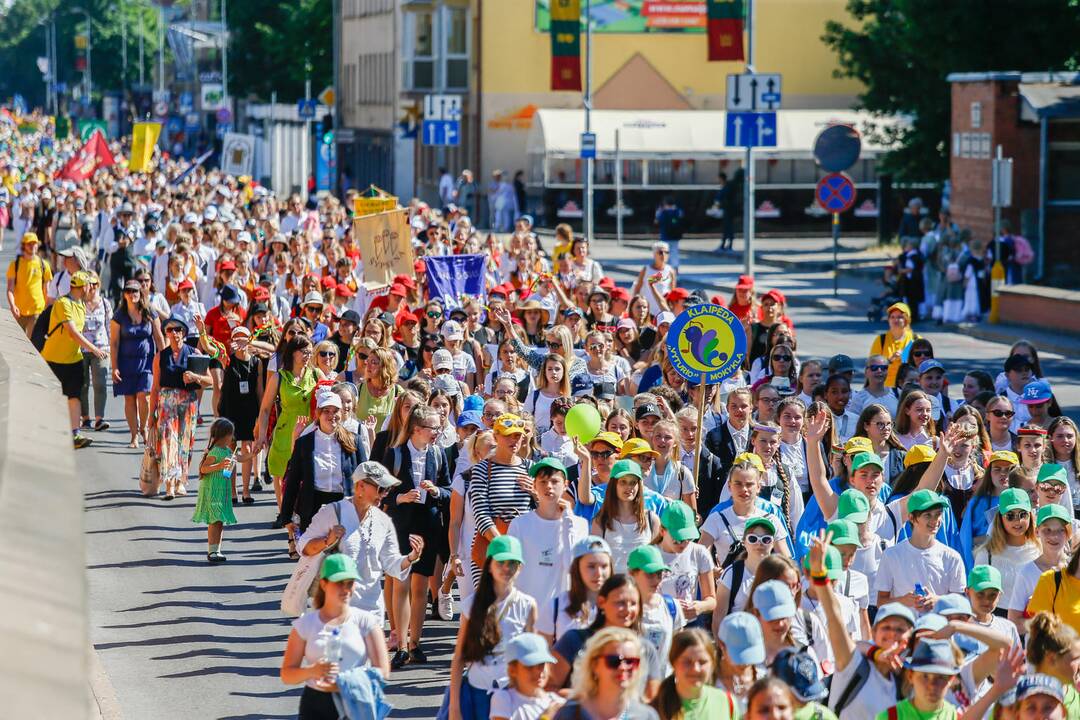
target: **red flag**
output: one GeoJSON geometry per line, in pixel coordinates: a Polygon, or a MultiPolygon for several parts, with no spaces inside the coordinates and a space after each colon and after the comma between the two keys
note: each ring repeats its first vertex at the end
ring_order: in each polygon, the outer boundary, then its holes
{"type": "Polygon", "coordinates": [[[107,145],[106,139],[100,131],[95,131],[84,145],[57,174],[58,178],[79,182],[92,176],[98,169],[114,165],[115,161],[107,145]]]}
{"type": "Polygon", "coordinates": [[[708,61],[744,61],[743,36],[743,21],[734,19],[709,19],[707,23],[708,33],[708,61]]]}

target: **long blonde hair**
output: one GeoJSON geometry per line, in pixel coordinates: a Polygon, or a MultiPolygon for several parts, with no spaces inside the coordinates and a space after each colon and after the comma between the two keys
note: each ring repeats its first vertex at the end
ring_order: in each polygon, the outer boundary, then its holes
{"type": "MultiPolygon", "coordinates": [[[[571,697],[579,701],[596,695],[598,688],[596,676],[593,665],[601,655],[604,648],[611,644],[629,643],[635,646],[641,655],[644,650],[641,640],[637,634],[626,628],[609,626],[600,629],[590,638],[577,658],[573,668],[571,697]]],[[[641,662],[636,670],[631,686],[627,690],[627,697],[640,698],[644,689],[646,672],[645,663],[641,662]]]]}
{"type": "MultiPolygon", "coordinates": [[[[1004,516],[999,512],[995,512],[988,540],[977,549],[987,550],[988,559],[1004,552],[1008,546],[1008,534],[1004,526],[1004,516]]],[[[1033,544],[1040,554],[1042,550],[1041,542],[1036,533],[1035,521],[1036,517],[1034,511],[1029,511],[1028,517],[1029,521],[1024,536],[1027,544],[1033,544]]]]}

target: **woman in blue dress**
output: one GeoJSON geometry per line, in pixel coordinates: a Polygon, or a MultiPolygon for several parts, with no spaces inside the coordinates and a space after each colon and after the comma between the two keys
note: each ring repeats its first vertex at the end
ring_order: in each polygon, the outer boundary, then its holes
{"type": "Polygon", "coordinates": [[[113,390],[114,397],[124,397],[125,415],[129,427],[130,437],[129,447],[137,448],[140,442],[145,440],[150,408],[149,395],[152,386],[154,358],[157,350],[165,346],[158,320],[149,309],[150,276],[143,272],[139,280],[126,283],[123,292],[123,298],[110,322],[110,338],[113,390]]]}

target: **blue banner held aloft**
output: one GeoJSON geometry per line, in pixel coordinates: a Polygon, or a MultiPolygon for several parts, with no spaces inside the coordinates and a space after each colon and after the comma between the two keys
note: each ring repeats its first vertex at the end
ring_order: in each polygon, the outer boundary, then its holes
{"type": "Polygon", "coordinates": [[[485,292],[484,273],[486,255],[474,254],[470,255],[429,256],[422,257],[426,265],[428,286],[431,298],[441,299],[447,311],[462,306],[464,296],[472,296],[484,301],[485,292]]]}

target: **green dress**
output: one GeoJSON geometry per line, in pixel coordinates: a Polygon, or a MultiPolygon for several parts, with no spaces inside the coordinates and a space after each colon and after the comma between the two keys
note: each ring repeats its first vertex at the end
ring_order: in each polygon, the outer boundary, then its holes
{"type": "Polygon", "coordinates": [[[702,694],[694,700],[683,700],[682,707],[684,720],[737,720],[740,716],[738,705],[729,692],[713,687],[706,686],[702,688],[702,694]]]}
{"type": "MultiPolygon", "coordinates": [[[[197,499],[192,520],[196,523],[211,524],[220,522],[226,525],[232,525],[237,523],[232,506],[234,487],[233,478],[226,476],[219,470],[200,476],[197,499]]],[[[207,456],[217,463],[231,455],[231,450],[223,447],[214,447],[208,451],[207,456]]]]}
{"type": "Polygon", "coordinates": [[[297,419],[303,416],[309,416],[311,395],[317,383],[315,371],[311,368],[305,368],[300,378],[296,378],[292,373],[286,370],[279,371],[278,397],[280,401],[280,408],[273,434],[267,462],[270,475],[274,477],[283,477],[292,452],[293,434],[297,419]]]}

